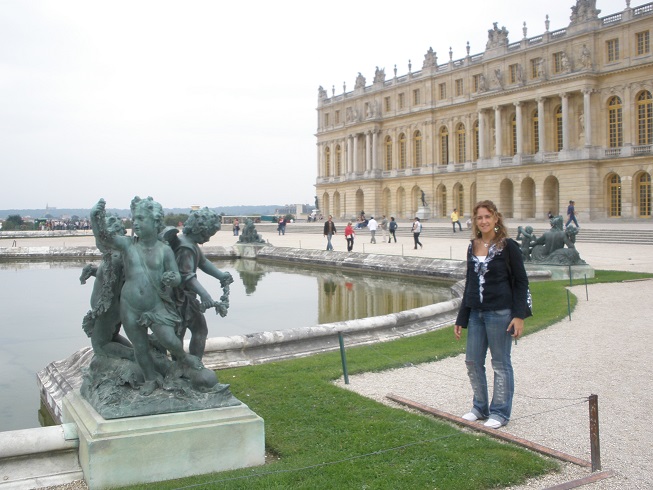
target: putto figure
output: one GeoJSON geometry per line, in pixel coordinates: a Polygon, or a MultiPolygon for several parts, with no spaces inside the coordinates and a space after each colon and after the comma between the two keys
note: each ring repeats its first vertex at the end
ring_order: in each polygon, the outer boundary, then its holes
{"type": "Polygon", "coordinates": [[[230,273],[221,271],[205,257],[199,245],[208,242],[213,235],[221,229],[220,218],[216,213],[205,207],[200,210],[192,212],[184,225],[183,234],[178,235],[178,228],[170,227],[164,230],[163,237],[169,244],[174,252],[181,277],[181,284],[174,289],[173,293],[181,318],[181,324],[177,332],[179,338],[183,340],[186,330],[190,330],[191,334],[189,353],[202,360],[209,328],[202,312],[214,307],[217,313],[223,317],[227,315],[229,304],[229,285],[234,281],[230,273]],[[210,293],[202,286],[197,277],[198,269],[219,280],[224,293],[218,302],[213,299],[210,293]]]}

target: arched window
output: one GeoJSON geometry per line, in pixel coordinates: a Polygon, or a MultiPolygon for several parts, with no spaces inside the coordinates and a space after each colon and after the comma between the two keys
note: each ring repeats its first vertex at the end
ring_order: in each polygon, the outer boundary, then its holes
{"type": "Polygon", "coordinates": [[[327,177],[331,175],[331,151],[329,147],[328,146],[325,150],[325,156],[324,154],[325,160],[325,176],[327,177]]]}
{"type": "Polygon", "coordinates": [[[556,140],[556,151],[558,152],[562,151],[563,147],[563,127],[562,106],[557,106],[555,113],[555,126],[556,132],[555,130],[556,140]]]}
{"type": "Polygon", "coordinates": [[[531,138],[533,153],[539,153],[540,149],[539,132],[539,117],[538,110],[535,110],[532,115],[531,124],[532,133],[531,138]]]}
{"type": "Polygon", "coordinates": [[[609,147],[614,148],[619,148],[623,146],[623,133],[622,110],[622,103],[620,97],[614,96],[608,100],[608,123],[609,143],[609,147]]]}
{"type": "Polygon", "coordinates": [[[401,169],[405,169],[406,167],[406,138],[404,133],[399,134],[399,168],[401,169]]]}
{"type": "Polygon", "coordinates": [[[479,122],[480,121],[476,120],[473,125],[473,134],[472,132],[473,140],[473,153],[472,160],[477,161],[480,157],[480,153],[479,130],[479,122]]]}
{"type": "Polygon", "coordinates": [[[642,173],[637,180],[637,190],[639,213],[639,217],[651,217],[651,175],[648,173],[642,173]]]}
{"type": "Polygon", "coordinates": [[[387,171],[392,170],[392,140],[390,136],[385,137],[385,170],[387,171]]]}
{"type": "Polygon", "coordinates": [[[516,114],[513,114],[511,118],[511,155],[514,155],[513,156],[517,154],[517,131],[516,114]]]}
{"type": "Polygon", "coordinates": [[[464,192],[463,188],[461,184],[456,184],[454,187],[454,205],[457,209],[460,218],[464,215],[465,208],[464,203],[464,192]]]}
{"type": "Polygon", "coordinates": [[[466,130],[464,124],[461,123],[456,126],[456,143],[457,163],[464,163],[466,160],[466,130]]]}
{"type": "Polygon", "coordinates": [[[449,161],[449,147],[448,142],[449,142],[448,138],[449,134],[446,126],[442,126],[440,133],[440,140],[441,160],[440,165],[447,165],[449,161]]]}
{"type": "Polygon", "coordinates": [[[336,175],[342,175],[342,155],[341,146],[337,144],[336,149],[336,175]]]}
{"type": "Polygon", "coordinates": [[[638,145],[646,145],[653,144],[653,100],[649,91],[643,91],[638,95],[637,100],[638,135],[638,145]]]}
{"type": "Polygon", "coordinates": [[[621,180],[619,176],[614,174],[609,178],[608,189],[608,203],[609,207],[608,211],[610,217],[621,217],[621,180]]]}
{"type": "Polygon", "coordinates": [[[421,167],[423,163],[422,146],[422,137],[421,132],[418,130],[413,133],[413,156],[414,160],[413,163],[413,167],[421,167]]]}

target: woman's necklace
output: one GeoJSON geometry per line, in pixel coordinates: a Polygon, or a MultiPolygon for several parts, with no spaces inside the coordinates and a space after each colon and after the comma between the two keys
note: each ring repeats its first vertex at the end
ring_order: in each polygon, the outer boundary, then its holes
{"type": "Polygon", "coordinates": [[[490,245],[491,243],[491,239],[490,242],[486,242],[482,239],[484,238],[480,238],[485,248],[488,248],[490,245]]]}

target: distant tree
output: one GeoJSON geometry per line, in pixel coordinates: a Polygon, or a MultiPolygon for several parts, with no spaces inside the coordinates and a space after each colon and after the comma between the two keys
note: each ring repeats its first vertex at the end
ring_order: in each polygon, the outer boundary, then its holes
{"type": "Polygon", "coordinates": [[[175,227],[179,225],[179,223],[184,223],[188,219],[189,215],[184,213],[177,214],[173,213],[170,213],[164,216],[164,224],[167,226],[175,226],[175,227]]]}
{"type": "Polygon", "coordinates": [[[3,228],[4,230],[8,231],[22,229],[20,228],[24,225],[24,221],[20,215],[17,214],[13,215],[9,215],[5,221],[3,228]]]}
{"type": "Polygon", "coordinates": [[[72,215],[71,217],[71,221],[75,222],[80,220],[79,216],[76,215],[72,215]]]}

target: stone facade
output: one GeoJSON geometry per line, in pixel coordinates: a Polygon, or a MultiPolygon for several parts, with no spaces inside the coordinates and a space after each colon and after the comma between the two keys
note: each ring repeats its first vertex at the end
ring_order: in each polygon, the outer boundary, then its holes
{"type": "Polygon", "coordinates": [[[651,218],[651,176],[653,172],[653,62],[650,35],[653,30],[653,2],[632,8],[628,0],[626,10],[600,18],[595,0],[578,0],[571,10],[569,27],[548,31],[530,38],[524,25],[522,39],[511,43],[506,28],[493,24],[484,53],[458,59],[438,64],[438,54],[431,49],[425,54],[422,70],[386,79],[384,71],[377,68],[373,83],[368,86],[360,73],[354,91],[330,95],[320,86],[318,97],[317,164],[317,193],[322,213],[349,220],[361,213],[412,218],[422,204],[422,190],[434,217],[447,217],[455,207],[467,217],[477,199],[493,199],[507,218],[544,220],[548,212],[565,215],[568,201],[574,199],[580,220],[651,218]]]}

